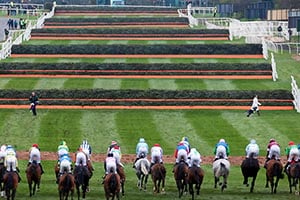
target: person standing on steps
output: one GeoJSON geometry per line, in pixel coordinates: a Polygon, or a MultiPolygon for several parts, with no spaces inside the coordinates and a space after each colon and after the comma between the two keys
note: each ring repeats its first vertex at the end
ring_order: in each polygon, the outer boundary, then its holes
{"type": "Polygon", "coordinates": [[[31,110],[34,116],[35,116],[37,115],[36,110],[36,106],[39,102],[39,98],[38,97],[35,93],[36,92],[32,92],[31,96],[29,97],[30,105],[30,112],[31,110]]]}
{"type": "Polygon", "coordinates": [[[252,105],[250,109],[249,111],[248,109],[248,112],[247,117],[251,117],[249,116],[255,112],[256,112],[259,117],[260,115],[259,106],[261,106],[261,104],[258,100],[258,95],[255,95],[253,99],[252,105]]]}

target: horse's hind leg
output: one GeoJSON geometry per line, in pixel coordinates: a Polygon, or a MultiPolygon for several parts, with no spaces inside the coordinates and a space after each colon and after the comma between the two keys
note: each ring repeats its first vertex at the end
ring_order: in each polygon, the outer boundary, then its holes
{"type": "Polygon", "coordinates": [[[217,184],[219,180],[219,178],[215,177],[215,181],[214,188],[217,188],[217,184]]]}
{"type": "Polygon", "coordinates": [[[146,191],[146,187],[148,179],[148,175],[145,176],[144,187],[144,191],[146,191]]]}
{"type": "Polygon", "coordinates": [[[14,200],[15,199],[16,189],[12,189],[12,193],[11,196],[12,198],[10,199],[14,200]]]}
{"type": "Polygon", "coordinates": [[[161,192],[164,193],[165,191],[165,179],[163,177],[162,182],[162,187],[161,192]]]}
{"type": "Polygon", "coordinates": [[[29,195],[31,198],[32,194],[32,183],[28,183],[29,191],[29,195]]]}
{"type": "Polygon", "coordinates": [[[192,200],[194,200],[194,195],[193,184],[190,183],[189,186],[189,192],[192,197],[192,200]]]}
{"type": "Polygon", "coordinates": [[[248,181],[248,177],[244,176],[244,179],[243,184],[247,186],[248,187],[249,186],[248,181]]]}
{"type": "Polygon", "coordinates": [[[122,196],[126,195],[125,194],[124,185],[124,180],[121,181],[121,182],[122,196]]]}
{"type": "Polygon", "coordinates": [[[251,184],[250,192],[252,193],[254,189],[255,182],[256,178],[256,176],[253,176],[253,178],[251,184]]]}
{"type": "Polygon", "coordinates": [[[277,190],[278,183],[279,181],[279,177],[277,175],[274,187],[274,194],[276,194],[277,190]]]}
{"type": "Polygon", "coordinates": [[[265,188],[269,188],[269,179],[267,173],[266,175],[266,183],[265,188]]]}
{"type": "Polygon", "coordinates": [[[36,183],[35,181],[33,188],[32,195],[35,195],[36,187],[36,183]]]}

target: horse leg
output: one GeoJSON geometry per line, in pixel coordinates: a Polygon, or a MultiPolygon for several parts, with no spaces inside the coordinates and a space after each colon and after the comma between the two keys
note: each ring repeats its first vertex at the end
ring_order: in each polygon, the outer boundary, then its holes
{"type": "Polygon", "coordinates": [[[82,194],[83,192],[82,197],[84,199],[85,199],[86,193],[86,185],[84,185],[86,184],[82,185],[82,194]]]}
{"type": "Polygon", "coordinates": [[[269,188],[269,181],[268,174],[266,174],[266,183],[265,188],[269,188]]]}
{"type": "Polygon", "coordinates": [[[12,188],[12,196],[11,194],[12,198],[10,199],[14,200],[15,199],[16,189],[15,187],[13,190],[12,188]]]}
{"type": "Polygon", "coordinates": [[[225,175],[223,178],[223,183],[221,189],[222,193],[226,187],[227,189],[227,178],[225,175]]]}
{"type": "Polygon", "coordinates": [[[193,184],[191,183],[189,183],[189,192],[191,196],[192,194],[192,200],[194,200],[194,195],[193,184]]]}
{"type": "MultiPolygon", "coordinates": [[[[80,187],[79,183],[76,183],[76,188],[77,192],[78,200],[80,200],[80,187]]],[[[76,182],[77,182],[77,181],[76,180],[76,182]]]]}
{"type": "Polygon", "coordinates": [[[214,188],[217,188],[217,184],[219,180],[219,178],[215,177],[215,181],[214,188]]]}
{"type": "Polygon", "coordinates": [[[157,193],[157,180],[155,179],[153,179],[153,185],[154,185],[153,189],[153,193],[157,193]]]}
{"type": "Polygon", "coordinates": [[[274,178],[272,177],[270,181],[271,187],[271,192],[273,195],[274,191],[274,178]]]}
{"type": "Polygon", "coordinates": [[[244,179],[243,184],[247,186],[248,187],[249,186],[248,181],[248,177],[246,176],[244,176],[244,179]]]}
{"type": "Polygon", "coordinates": [[[159,178],[157,185],[157,193],[161,192],[160,191],[160,188],[161,180],[159,178]]]}
{"type": "Polygon", "coordinates": [[[165,193],[165,187],[164,189],[165,185],[165,178],[163,178],[162,181],[162,187],[161,192],[164,193],[165,193]]]}
{"type": "Polygon", "coordinates": [[[144,187],[144,191],[146,191],[146,187],[148,179],[148,175],[145,176],[144,187]]]}
{"type": "Polygon", "coordinates": [[[250,192],[251,193],[253,193],[255,182],[256,178],[256,174],[255,177],[254,175],[251,183],[250,192]]]}
{"type": "Polygon", "coordinates": [[[123,197],[125,195],[124,186],[124,178],[121,182],[122,194],[123,197]]]}
{"type": "Polygon", "coordinates": [[[276,194],[277,190],[277,188],[279,180],[279,176],[276,176],[276,179],[274,189],[274,194],[276,194]]]}
{"type": "Polygon", "coordinates": [[[28,183],[29,191],[29,196],[32,197],[32,183],[30,182],[28,183]]]}
{"type": "Polygon", "coordinates": [[[36,182],[34,182],[33,188],[32,195],[35,195],[36,187],[36,182]]]}

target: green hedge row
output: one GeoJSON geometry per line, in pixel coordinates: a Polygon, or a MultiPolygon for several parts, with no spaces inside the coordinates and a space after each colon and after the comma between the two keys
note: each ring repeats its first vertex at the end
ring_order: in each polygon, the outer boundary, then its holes
{"type": "MultiPolygon", "coordinates": [[[[89,99],[117,99],[121,98],[125,99],[130,98],[141,99],[139,98],[162,99],[190,99],[194,98],[213,99],[252,99],[254,95],[258,95],[260,99],[292,99],[292,95],[290,91],[286,90],[277,90],[267,91],[263,90],[259,91],[253,90],[242,90],[222,91],[214,90],[216,91],[190,90],[106,90],[100,89],[78,90],[63,90],[54,89],[50,90],[36,90],[37,95],[41,98],[57,98],[68,99],[72,98],[89,99]]],[[[32,92],[29,90],[0,90],[0,98],[28,98],[32,92]]]]}
{"type": "Polygon", "coordinates": [[[207,45],[203,44],[199,44],[195,45],[14,45],[12,48],[12,53],[15,54],[99,54],[106,55],[104,54],[125,55],[140,55],[146,54],[157,55],[161,54],[170,55],[175,55],[186,54],[193,55],[202,54],[206,55],[213,54],[213,55],[220,54],[224,55],[229,54],[249,54],[253,55],[262,54],[262,45],[258,44],[211,44],[207,45]]]}
{"type": "Polygon", "coordinates": [[[188,20],[187,18],[173,17],[167,17],[163,18],[157,17],[130,17],[132,18],[116,17],[111,18],[107,17],[100,17],[98,18],[50,18],[45,20],[45,25],[49,24],[62,23],[71,24],[90,23],[116,23],[135,22],[179,22],[188,24],[188,20]]]}
{"type": "Polygon", "coordinates": [[[146,11],[152,11],[156,12],[169,11],[177,12],[177,9],[179,8],[173,7],[131,7],[113,6],[102,6],[86,7],[82,6],[82,7],[73,6],[63,7],[59,7],[59,6],[55,8],[56,13],[57,12],[68,11],[120,11],[126,12],[129,11],[141,11],[139,12],[146,11]]]}
{"type": "Polygon", "coordinates": [[[6,63],[0,62],[0,70],[4,71],[5,70],[20,70],[24,69],[24,70],[28,69],[45,70],[78,70],[242,70],[271,70],[271,64],[265,63],[148,63],[101,63],[25,63],[27,62],[21,63],[6,63]]]}
{"type": "MultiPolygon", "coordinates": [[[[117,106],[115,105],[124,106],[194,106],[198,105],[215,106],[247,106],[251,107],[252,101],[243,102],[225,101],[217,102],[207,101],[193,102],[189,101],[183,102],[182,101],[178,102],[174,101],[168,102],[163,101],[161,102],[137,101],[131,102],[121,101],[109,102],[101,101],[103,102],[95,101],[82,101],[74,100],[66,101],[52,100],[54,101],[45,100],[45,101],[41,99],[40,103],[43,105],[72,105],[89,106],[112,105],[117,106]]],[[[293,106],[292,102],[273,102],[269,101],[271,102],[263,102],[264,107],[265,106],[293,106]]],[[[5,100],[7,101],[0,101],[0,105],[1,104],[25,105],[28,104],[28,101],[9,101],[5,100]]]]}
{"type": "Polygon", "coordinates": [[[224,29],[170,29],[166,28],[162,29],[144,28],[130,28],[126,29],[122,28],[116,28],[94,29],[70,29],[66,28],[62,29],[56,28],[54,29],[51,28],[47,29],[33,29],[31,33],[32,37],[38,33],[49,33],[49,34],[53,33],[60,34],[171,34],[169,35],[176,34],[229,34],[229,31],[224,29]]]}

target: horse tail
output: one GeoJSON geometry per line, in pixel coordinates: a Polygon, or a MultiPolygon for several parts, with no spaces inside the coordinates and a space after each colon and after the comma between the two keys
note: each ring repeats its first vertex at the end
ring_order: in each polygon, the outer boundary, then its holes
{"type": "Polygon", "coordinates": [[[117,188],[117,181],[116,174],[113,173],[111,176],[110,180],[109,185],[111,192],[114,192],[117,188]]]}
{"type": "Polygon", "coordinates": [[[164,178],[166,173],[166,171],[163,165],[162,165],[158,168],[159,170],[158,169],[159,173],[159,174],[161,178],[164,178]]]}
{"type": "Polygon", "coordinates": [[[227,172],[226,167],[224,163],[220,162],[220,167],[217,169],[216,174],[217,177],[225,175],[227,172]]]}
{"type": "Polygon", "coordinates": [[[198,185],[200,182],[200,168],[196,167],[198,168],[195,167],[194,174],[195,180],[198,185]]]}
{"type": "Polygon", "coordinates": [[[142,171],[144,175],[148,175],[148,171],[147,167],[144,160],[143,162],[142,160],[141,165],[141,171],[142,171]]]}
{"type": "Polygon", "coordinates": [[[5,185],[7,189],[12,189],[13,187],[13,181],[14,183],[13,178],[13,174],[11,174],[15,172],[9,172],[8,175],[7,179],[7,183],[5,185]]]}
{"type": "Polygon", "coordinates": [[[276,162],[277,163],[274,163],[273,167],[273,171],[272,175],[275,176],[279,176],[277,177],[283,178],[282,169],[280,163],[276,162]]]}
{"type": "Polygon", "coordinates": [[[68,192],[71,188],[71,180],[68,174],[65,176],[64,185],[64,192],[68,192]]]}

